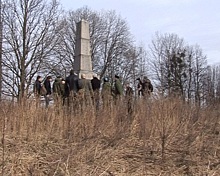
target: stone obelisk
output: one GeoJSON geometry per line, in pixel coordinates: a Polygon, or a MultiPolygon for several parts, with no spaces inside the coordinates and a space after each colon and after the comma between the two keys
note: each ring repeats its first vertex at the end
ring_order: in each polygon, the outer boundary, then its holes
{"type": "Polygon", "coordinates": [[[74,70],[79,77],[80,79],[81,77],[81,75],[84,74],[87,79],[92,79],[93,75],[92,67],[91,54],[90,41],[89,28],[89,24],[87,21],[83,20],[81,20],[81,21],[77,23],[76,36],[75,56],[74,63],[74,70]]]}

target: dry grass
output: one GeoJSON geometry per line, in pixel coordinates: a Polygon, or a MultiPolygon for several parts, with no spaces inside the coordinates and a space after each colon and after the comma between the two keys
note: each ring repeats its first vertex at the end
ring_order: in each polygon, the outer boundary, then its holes
{"type": "Polygon", "coordinates": [[[128,116],[126,102],[119,105],[100,109],[97,113],[91,106],[81,111],[75,111],[67,108],[51,107],[47,110],[43,108],[36,108],[35,104],[30,102],[22,106],[5,104],[3,102],[0,107],[1,133],[2,142],[0,146],[1,159],[0,160],[1,166],[0,171],[2,175],[28,175],[75,176],[79,175],[84,176],[119,176],[164,175],[182,175],[215,176],[220,175],[220,110],[219,106],[201,109],[185,104],[179,100],[171,99],[162,99],[158,100],[150,101],[139,100],[135,102],[134,111],[132,116],[128,116]]]}

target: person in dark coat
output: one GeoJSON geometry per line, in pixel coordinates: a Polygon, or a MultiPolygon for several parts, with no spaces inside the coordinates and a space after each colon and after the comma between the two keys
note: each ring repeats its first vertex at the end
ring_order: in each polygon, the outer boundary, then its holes
{"type": "Polygon", "coordinates": [[[74,101],[74,98],[75,100],[78,90],[79,90],[78,85],[78,77],[74,72],[74,70],[70,70],[70,75],[66,78],[65,83],[65,89],[66,93],[65,94],[67,98],[68,102],[68,106],[69,105],[72,103],[73,105],[74,101]]]}
{"type": "Polygon", "coordinates": [[[142,82],[140,78],[135,79],[138,81],[137,88],[138,93],[138,97],[144,96],[143,95],[142,90],[143,92],[142,86],[142,82]]]}
{"type": "Polygon", "coordinates": [[[46,94],[45,97],[44,95],[45,99],[46,108],[48,108],[50,100],[51,97],[50,97],[52,93],[51,83],[52,81],[52,77],[51,76],[47,76],[46,80],[44,82],[44,86],[46,90],[46,94]]]}
{"type": "Polygon", "coordinates": [[[75,94],[78,92],[78,78],[76,74],[75,74],[73,70],[72,71],[71,69],[70,74],[66,79],[66,86],[68,87],[68,91],[70,91],[66,94],[70,94],[71,92],[75,94]]]}
{"type": "Polygon", "coordinates": [[[94,97],[93,101],[96,107],[96,109],[98,109],[100,100],[100,92],[101,82],[98,78],[97,74],[95,74],[94,73],[93,78],[91,81],[92,89],[93,89],[94,97]]]}
{"type": "Polygon", "coordinates": [[[34,84],[34,94],[36,98],[39,98],[41,95],[42,81],[42,77],[41,76],[37,76],[37,78],[34,84]]]}
{"type": "Polygon", "coordinates": [[[36,80],[34,84],[34,94],[36,101],[36,107],[38,107],[40,103],[40,99],[42,91],[42,77],[38,75],[36,80]]]}

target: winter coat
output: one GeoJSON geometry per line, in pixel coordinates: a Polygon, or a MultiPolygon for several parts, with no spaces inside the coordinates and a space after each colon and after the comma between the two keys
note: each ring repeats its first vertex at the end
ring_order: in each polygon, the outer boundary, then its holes
{"type": "Polygon", "coordinates": [[[106,96],[111,95],[111,84],[108,82],[104,82],[102,86],[102,90],[101,93],[103,97],[106,96]]]}
{"type": "Polygon", "coordinates": [[[51,95],[52,94],[52,90],[50,81],[51,80],[47,79],[44,81],[44,85],[45,87],[47,92],[46,95],[51,95]]]}
{"type": "Polygon", "coordinates": [[[95,76],[91,81],[93,91],[100,90],[101,85],[101,81],[97,78],[95,76]]]}
{"type": "Polygon", "coordinates": [[[41,88],[42,86],[40,81],[38,80],[36,80],[34,84],[34,94],[36,95],[40,95],[41,93],[41,88]]]}
{"type": "Polygon", "coordinates": [[[78,77],[76,75],[72,74],[67,77],[65,83],[66,81],[65,85],[66,95],[69,96],[71,91],[73,91],[73,93],[77,93],[79,89],[78,86],[78,77]]]}
{"type": "Polygon", "coordinates": [[[115,88],[114,92],[116,96],[120,96],[123,95],[123,88],[122,84],[119,79],[116,79],[115,84],[115,88]]]}

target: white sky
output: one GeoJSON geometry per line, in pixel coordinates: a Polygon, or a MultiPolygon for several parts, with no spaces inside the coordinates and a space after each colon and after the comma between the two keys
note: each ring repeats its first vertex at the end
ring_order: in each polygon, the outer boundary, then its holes
{"type": "Polygon", "coordinates": [[[119,14],[128,22],[131,32],[134,36],[136,41],[142,43],[146,46],[150,43],[156,31],[163,33],[174,33],[185,40],[188,44],[193,45],[198,44],[207,56],[209,64],[213,64],[220,63],[220,0],[60,0],[61,5],[67,10],[74,10],[82,7],[87,6],[93,10],[115,10],[117,14],[119,14]]]}

